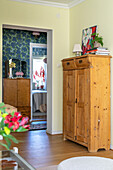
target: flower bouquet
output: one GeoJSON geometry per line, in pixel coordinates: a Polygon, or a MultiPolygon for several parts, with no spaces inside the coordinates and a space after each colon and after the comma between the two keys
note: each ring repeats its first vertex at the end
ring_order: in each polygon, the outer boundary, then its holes
{"type": "Polygon", "coordinates": [[[36,83],[37,89],[43,89],[44,88],[45,78],[45,72],[43,67],[41,66],[39,74],[37,70],[36,69],[34,76],[33,74],[33,79],[36,83]]]}
{"type": "Polygon", "coordinates": [[[28,117],[23,117],[22,119],[22,115],[18,112],[14,112],[10,113],[11,114],[5,112],[5,110],[4,103],[0,103],[0,139],[4,139],[6,143],[5,144],[1,142],[0,141],[0,145],[4,146],[5,148],[9,150],[11,145],[11,142],[18,143],[20,142],[13,136],[12,137],[12,132],[23,132],[28,131],[30,125],[27,124],[29,119],[28,117]]]}
{"type": "Polygon", "coordinates": [[[21,70],[20,72],[17,72],[15,73],[18,78],[21,77],[22,78],[24,74],[21,70]]]}

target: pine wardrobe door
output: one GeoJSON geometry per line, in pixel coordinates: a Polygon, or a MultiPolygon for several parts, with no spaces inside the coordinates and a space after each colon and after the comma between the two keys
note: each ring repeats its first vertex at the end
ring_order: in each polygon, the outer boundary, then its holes
{"type": "Polygon", "coordinates": [[[76,70],[76,95],[77,99],[76,108],[76,135],[77,135],[76,137],[77,141],[84,142],[84,143],[88,143],[89,123],[89,89],[90,91],[89,86],[89,69],[82,69],[80,70],[76,70]]]}
{"type": "Polygon", "coordinates": [[[69,137],[73,139],[74,139],[74,119],[75,105],[74,100],[75,102],[75,71],[71,70],[73,71],[64,71],[63,74],[63,90],[64,88],[63,95],[63,109],[64,107],[63,112],[63,125],[64,137],[68,136],[69,137]]]}

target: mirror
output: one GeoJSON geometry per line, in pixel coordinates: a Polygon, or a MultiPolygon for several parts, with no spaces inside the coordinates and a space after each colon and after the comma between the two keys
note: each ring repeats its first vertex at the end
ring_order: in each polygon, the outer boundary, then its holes
{"type": "Polygon", "coordinates": [[[6,60],[5,63],[5,78],[9,78],[7,77],[11,78],[15,78],[20,76],[26,78],[27,76],[27,62],[19,60],[20,59],[9,59],[11,60],[6,60]],[[23,72],[23,74],[19,75],[20,72],[23,72]]]}

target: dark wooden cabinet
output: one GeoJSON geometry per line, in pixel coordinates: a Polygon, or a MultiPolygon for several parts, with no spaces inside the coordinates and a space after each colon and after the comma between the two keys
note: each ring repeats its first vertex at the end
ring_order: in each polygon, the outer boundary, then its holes
{"type": "Polygon", "coordinates": [[[4,88],[3,95],[4,103],[7,104],[9,104],[18,108],[16,109],[24,116],[28,116],[30,118],[31,113],[30,102],[30,79],[18,78],[20,79],[11,79],[5,78],[3,81],[3,90],[4,88]]]}
{"type": "Polygon", "coordinates": [[[63,131],[64,139],[68,139],[83,145],[87,147],[90,152],[95,152],[99,149],[103,148],[109,151],[110,147],[110,60],[111,56],[97,55],[86,55],[82,56],[69,58],[62,60],[63,68],[63,131]]]}

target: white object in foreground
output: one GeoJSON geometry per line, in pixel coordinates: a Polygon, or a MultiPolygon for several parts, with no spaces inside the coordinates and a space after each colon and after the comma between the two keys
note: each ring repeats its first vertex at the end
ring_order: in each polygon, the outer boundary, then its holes
{"type": "Polygon", "coordinates": [[[3,136],[1,134],[0,136],[0,140],[3,140],[3,136]]]}
{"type": "Polygon", "coordinates": [[[86,156],[82,157],[76,157],[65,160],[61,162],[58,166],[57,170],[113,170],[113,159],[106,158],[93,156],[86,156]]]}
{"type": "Polygon", "coordinates": [[[18,153],[18,148],[17,147],[13,147],[14,152],[17,153],[18,153]]]}

